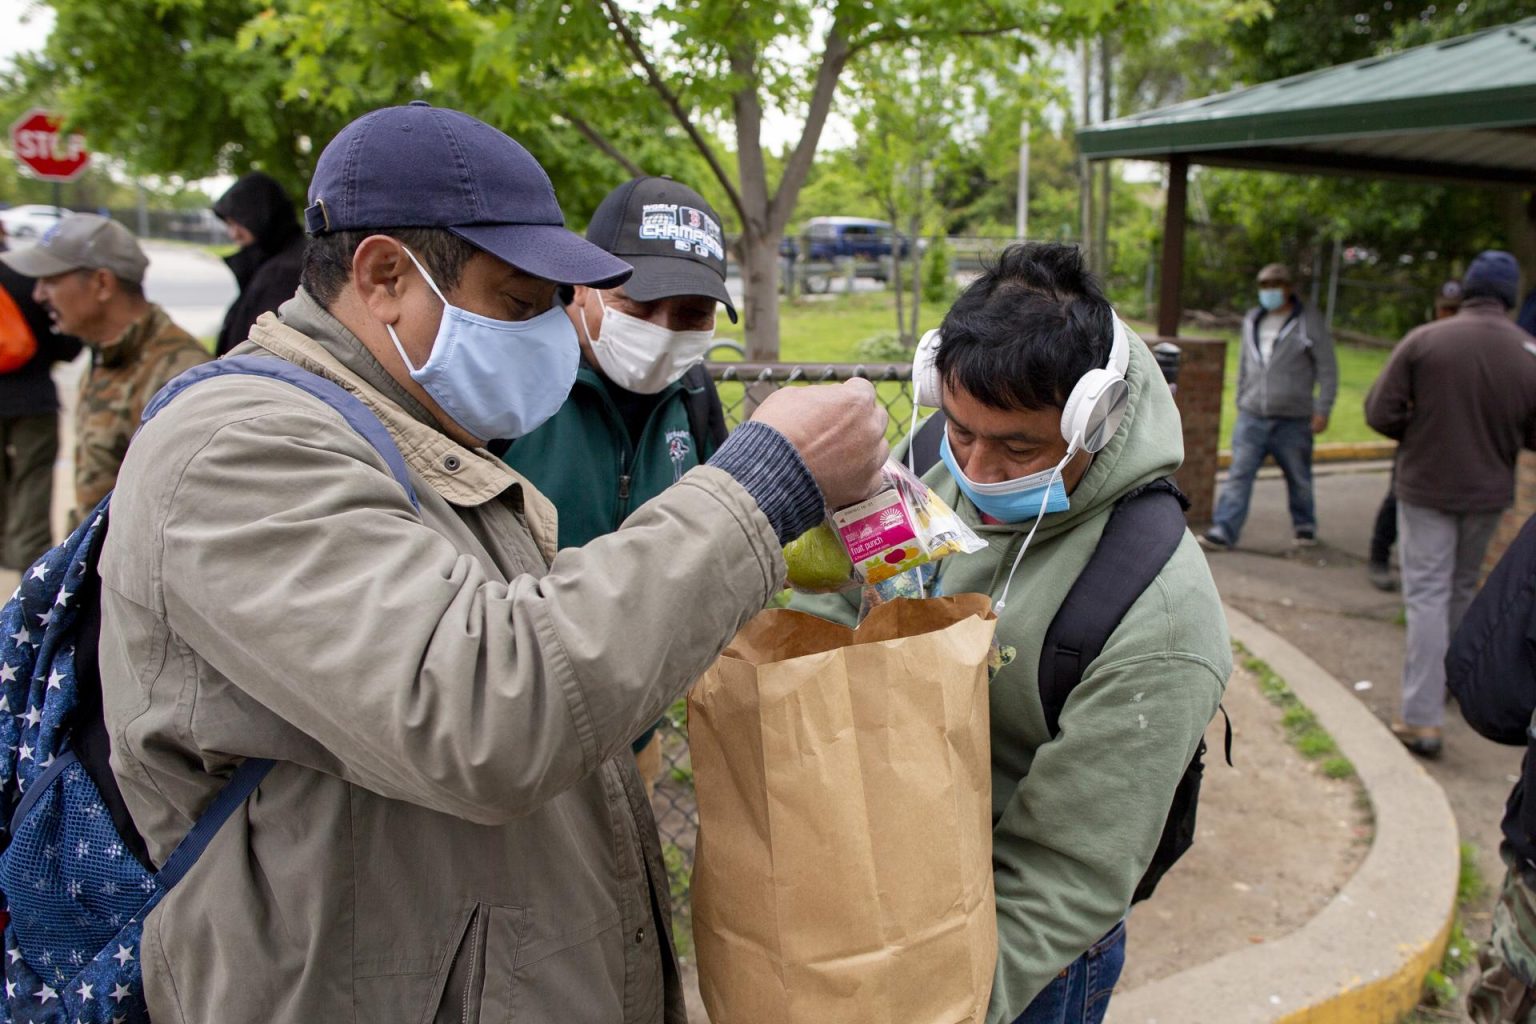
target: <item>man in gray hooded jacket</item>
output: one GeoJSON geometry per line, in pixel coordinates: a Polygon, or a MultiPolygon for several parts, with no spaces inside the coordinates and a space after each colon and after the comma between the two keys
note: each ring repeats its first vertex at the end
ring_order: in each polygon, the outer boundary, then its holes
{"type": "Polygon", "coordinates": [[[1210,527],[1199,539],[1208,550],[1228,550],[1237,543],[1248,514],[1253,482],[1266,456],[1272,457],[1285,477],[1295,546],[1306,547],[1316,544],[1316,520],[1312,481],[1313,437],[1326,429],[1337,392],[1338,374],[1333,342],[1321,317],[1293,291],[1290,271],[1283,264],[1269,263],[1258,274],[1260,304],[1249,311],[1243,322],[1237,393],[1237,415],[1231,443],[1232,456],[1226,484],[1221,493],[1210,527]]]}

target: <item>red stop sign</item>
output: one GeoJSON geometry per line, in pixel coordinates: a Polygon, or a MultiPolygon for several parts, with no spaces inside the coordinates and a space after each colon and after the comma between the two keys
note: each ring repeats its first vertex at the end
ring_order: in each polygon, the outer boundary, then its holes
{"type": "Polygon", "coordinates": [[[48,181],[69,181],[81,173],[90,160],[83,135],[78,132],[63,134],[58,130],[63,118],[48,111],[34,108],[13,123],[10,129],[10,143],[18,161],[33,177],[48,181]]]}

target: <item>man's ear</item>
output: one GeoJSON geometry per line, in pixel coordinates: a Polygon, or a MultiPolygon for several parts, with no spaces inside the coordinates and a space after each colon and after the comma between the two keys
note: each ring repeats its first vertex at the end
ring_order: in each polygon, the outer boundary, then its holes
{"type": "Polygon", "coordinates": [[[395,238],[385,235],[371,235],[359,243],[352,256],[351,283],[359,298],[379,322],[392,325],[398,322],[401,314],[401,298],[407,287],[405,278],[413,266],[402,244],[395,238]]]}

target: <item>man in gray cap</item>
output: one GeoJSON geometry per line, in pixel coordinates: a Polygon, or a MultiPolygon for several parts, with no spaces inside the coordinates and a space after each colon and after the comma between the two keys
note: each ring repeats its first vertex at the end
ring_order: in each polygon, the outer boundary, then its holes
{"type": "Polygon", "coordinates": [[[286,381],[245,374],[194,382],[145,425],[123,468],[102,553],[101,689],[115,777],[154,862],[163,863],[233,773],[275,762],[190,871],[145,920],[142,947],[122,951],[141,965],[150,1019],[245,1022],[509,1020],[587,1024],[679,1024],[687,1018],[669,929],[667,869],[629,743],[687,689],[784,583],[783,544],[879,487],[887,420],[868,382],[789,389],[771,397],[709,459],[602,538],[559,551],[552,503],[485,447],[535,431],[566,402],[581,357],[577,333],[561,302],[562,287],[612,288],[630,277],[629,264],[567,230],[550,178],[526,150],[494,127],[459,112],[417,103],[366,113],[324,147],[310,185],[305,266],[299,294],[259,321],[231,357],[272,370],[298,365],[353,394],[388,430],[415,503],[380,454],[330,405],[286,381]]]}
{"type": "Polygon", "coordinates": [[[1519,295],[1520,268],[1511,254],[1489,249],[1473,259],[1462,280],[1462,302],[1457,314],[1414,328],[1397,346],[1365,399],[1365,417],[1372,428],[1398,442],[1393,489],[1396,496],[1406,625],[1406,652],[1402,677],[1401,716],[1391,727],[1406,748],[1425,758],[1441,753],[1448,645],[1477,590],[1484,555],[1504,510],[1514,502],[1516,462],[1522,447],[1536,449],[1536,341],[1509,319],[1519,295]]]}
{"type": "Polygon", "coordinates": [[[168,380],[211,357],[204,346],[172,321],[165,310],[145,298],[142,283],[149,260],[134,237],[123,225],[95,214],[70,213],[53,226],[29,249],[0,253],[0,260],[22,275],[35,279],[32,296],[48,313],[56,331],[79,338],[91,349],[91,364],[82,381],[75,412],[75,507],[69,521],[71,528],[114,487],[119,470],[146,404],[168,380]]]}

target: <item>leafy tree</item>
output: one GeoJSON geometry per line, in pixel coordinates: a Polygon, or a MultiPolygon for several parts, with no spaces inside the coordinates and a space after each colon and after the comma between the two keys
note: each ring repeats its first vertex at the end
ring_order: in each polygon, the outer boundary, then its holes
{"type": "MultiPolygon", "coordinates": [[[[626,167],[605,155],[580,124],[525,96],[509,63],[492,59],[486,41],[492,17],[465,4],[443,4],[430,0],[336,0],[122,0],[105,9],[91,0],[48,0],[56,15],[56,26],[43,52],[22,58],[2,102],[19,108],[41,100],[68,112],[72,124],[86,131],[95,149],[120,155],[131,172],[189,178],[261,168],[302,198],[323,144],[352,119],[370,109],[420,98],[466,110],[502,127],[539,155],[578,226],[606,192],[627,176],[626,167]]],[[[666,139],[668,124],[651,103],[633,109],[616,131],[654,171],[701,180],[701,163],[666,139]]]]}
{"type": "MultiPolygon", "coordinates": [[[[1192,175],[1185,294],[1187,306],[1236,312],[1252,305],[1253,271],[1272,259],[1291,263],[1308,295],[1315,278],[1322,299],[1336,241],[1360,257],[1345,266],[1336,319],[1340,325],[1391,338],[1422,320],[1435,287],[1458,274],[1473,253],[1490,245],[1518,250],[1523,228],[1513,193],[1462,186],[1435,186],[1360,178],[1272,174],[1198,167],[1192,175]]],[[[1399,0],[1286,0],[1244,18],[1171,21],[1157,35],[1123,54],[1117,85],[1128,114],[1248,84],[1298,74],[1516,20],[1527,12],[1509,0],[1454,4],[1399,0]]],[[[1158,228],[1145,222],[1145,204],[1116,202],[1115,217],[1144,222],[1128,236],[1129,223],[1116,223],[1116,234],[1129,244],[1137,234],[1146,241],[1117,247],[1111,284],[1125,294],[1148,264],[1131,258],[1137,250],[1155,257],[1158,228]]]]}
{"type": "Polygon", "coordinates": [[[1066,0],[1049,8],[1024,0],[996,0],[984,6],[919,0],[669,0],[625,5],[618,0],[173,0],[122,0],[105,8],[91,0],[49,0],[59,20],[44,54],[25,65],[28,93],[55,92],[76,123],[138,170],[189,176],[261,166],[298,191],[308,178],[320,145],[351,118],[370,108],[422,97],[485,117],[527,143],[549,170],[567,204],[585,210],[628,173],[674,171],[719,203],[739,230],[750,355],[769,358],[777,352],[777,248],[806,183],[845,67],[867,49],[912,41],[935,53],[980,39],[1053,40],[1076,38],[1116,10],[1116,0],[1066,0]],[[762,141],[764,119],[787,116],[803,127],[779,165],[762,141]]]}
{"type": "Polygon", "coordinates": [[[1481,0],[1457,3],[1446,0],[1287,0],[1274,4],[1266,17],[1233,23],[1227,39],[1236,59],[1232,68],[1240,79],[1250,82],[1268,81],[1370,57],[1387,51],[1451,37],[1517,20],[1530,15],[1530,5],[1519,0],[1481,0]]]}
{"type": "Polygon", "coordinates": [[[852,154],[864,191],[875,201],[882,217],[892,223],[898,235],[891,259],[897,335],[903,346],[914,346],[917,340],[922,289],[919,282],[920,242],[935,220],[933,189],[936,168],[970,107],[966,93],[976,85],[953,58],[940,57],[938,61],[913,46],[874,49],[862,59],[850,88],[851,121],[857,138],[852,154]]]}
{"type": "Polygon", "coordinates": [[[592,9],[550,0],[552,6],[534,5],[516,36],[549,56],[551,71],[541,86],[563,99],[570,109],[596,123],[610,124],[618,117],[602,53],[618,50],[628,77],[642,81],[702,155],[742,226],[737,250],[744,283],[747,347],[750,358],[774,358],[777,353],[777,249],[809,174],[845,69],[868,50],[912,43],[934,56],[981,39],[1006,40],[1021,48],[1027,41],[1075,38],[1114,10],[1113,0],[1070,0],[1049,11],[1025,0],[1001,0],[985,5],[938,3],[933,0],[779,0],[773,3],[743,4],[735,0],[664,1],[648,9],[643,30],[639,14],[614,0],[599,0],[602,18],[592,9]],[[763,123],[770,114],[792,117],[803,129],[774,175],[763,142],[763,123]],[[710,141],[702,129],[711,123],[734,128],[735,170],[728,168],[728,154],[710,141]],[[586,78],[578,81],[569,71],[581,60],[586,78]],[[539,30],[558,23],[558,32],[539,30]]]}

